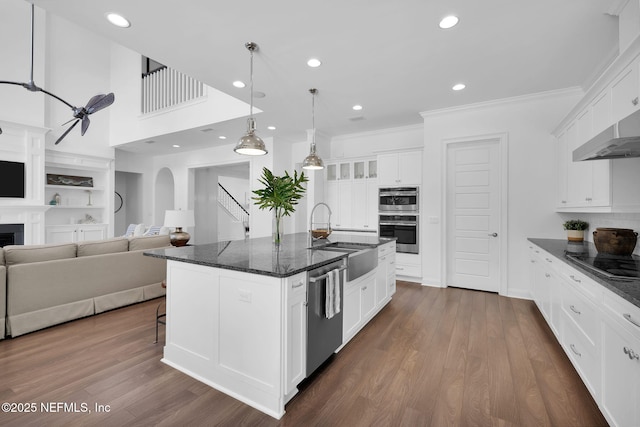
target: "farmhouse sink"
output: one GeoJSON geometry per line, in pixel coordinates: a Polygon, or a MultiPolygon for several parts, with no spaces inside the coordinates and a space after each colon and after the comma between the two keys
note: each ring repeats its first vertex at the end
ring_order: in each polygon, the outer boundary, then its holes
{"type": "Polygon", "coordinates": [[[378,255],[377,246],[345,242],[335,242],[329,244],[313,248],[313,249],[348,253],[347,266],[347,281],[349,282],[356,279],[373,270],[378,266],[378,255]]]}

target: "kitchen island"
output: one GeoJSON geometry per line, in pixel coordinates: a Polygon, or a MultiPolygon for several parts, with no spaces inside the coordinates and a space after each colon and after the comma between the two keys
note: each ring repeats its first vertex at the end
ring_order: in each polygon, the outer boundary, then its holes
{"type": "MultiPolygon", "coordinates": [[[[282,243],[276,247],[269,237],[146,251],[145,255],[167,259],[167,326],[163,362],[217,389],[278,419],[284,414],[284,406],[297,392],[297,386],[307,375],[307,302],[308,272],[329,265],[348,265],[351,252],[331,250],[323,247],[338,241],[356,248],[374,248],[384,254],[385,261],[363,276],[344,285],[344,319],[349,321],[342,346],[389,302],[396,286],[391,253],[395,254],[395,241],[374,236],[343,235],[315,242],[310,249],[306,232],[284,236],[282,243]],[[346,295],[348,286],[363,291],[346,295]],[[369,299],[375,305],[369,310],[369,299]]],[[[342,271],[344,281],[348,278],[347,271],[342,271]]]]}

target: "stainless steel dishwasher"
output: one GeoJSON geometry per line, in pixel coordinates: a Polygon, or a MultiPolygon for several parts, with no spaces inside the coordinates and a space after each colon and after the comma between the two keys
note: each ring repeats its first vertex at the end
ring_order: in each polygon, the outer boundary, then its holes
{"type": "Polygon", "coordinates": [[[344,276],[344,271],[347,267],[345,259],[308,271],[307,323],[307,363],[306,367],[307,377],[329,358],[342,343],[343,316],[344,276]],[[328,274],[335,269],[340,269],[340,281],[339,285],[340,301],[340,312],[336,314],[330,319],[326,319],[326,282],[328,274]]]}

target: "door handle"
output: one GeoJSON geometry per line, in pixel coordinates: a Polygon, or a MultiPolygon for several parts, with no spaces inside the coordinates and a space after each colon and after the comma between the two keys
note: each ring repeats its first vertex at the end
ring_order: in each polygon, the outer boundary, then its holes
{"type": "Polygon", "coordinates": [[[497,237],[498,235],[499,234],[495,232],[493,233],[489,233],[488,236],[493,237],[497,237]]]}

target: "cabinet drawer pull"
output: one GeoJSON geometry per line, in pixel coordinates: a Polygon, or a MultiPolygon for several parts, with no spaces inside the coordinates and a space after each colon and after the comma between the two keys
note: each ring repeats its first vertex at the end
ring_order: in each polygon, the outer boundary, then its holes
{"type": "Polygon", "coordinates": [[[638,355],[633,349],[627,348],[626,346],[624,347],[623,348],[623,352],[628,356],[630,360],[640,360],[640,355],[638,355]]]}
{"type": "Polygon", "coordinates": [[[581,283],[581,280],[580,279],[576,279],[574,275],[570,275],[569,277],[573,280],[578,283],[581,283]]]}
{"type": "Polygon", "coordinates": [[[636,97],[631,101],[632,105],[637,106],[639,102],[639,98],[637,97],[636,97]]]}
{"type": "Polygon", "coordinates": [[[365,286],[360,289],[363,291],[365,291],[367,288],[367,286],[365,286]]]}
{"type": "Polygon", "coordinates": [[[549,273],[545,273],[545,277],[548,278],[552,277],[551,276],[549,273]]]}
{"type": "Polygon", "coordinates": [[[302,287],[304,284],[303,280],[302,282],[301,280],[298,284],[294,284],[292,287],[293,289],[302,287]]]}
{"type": "Polygon", "coordinates": [[[530,260],[531,263],[535,263],[535,260],[530,260]]]}
{"type": "Polygon", "coordinates": [[[570,347],[573,352],[579,357],[581,357],[581,353],[578,352],[575,347],[574,344],[570,344],[570,347]]]}
{"type": "Polygon", "coordinates": [[[631,316],[629,313],[624,313],[623,316],[624,318],[635,326],[640,328],[640,324],[635,321],[631,316]]]}
{"type": "Polygon", "coordinates": [[[396,267],[397,270],[404,270],[404,268],[402,267],[396,267]]]}
{"type": "Polygon", "coordinates": [[[574,306],[575,305],[571,305],[570,308],[573,312],[579,315],[581,314],[581,312],[577,310],[574,306]]]}
{"type": "Polygon", "coordinates": [[[552,260],[548,259],[550,258],[545,258],[546,261],[550,263],[552,263],[552,260]]]}

